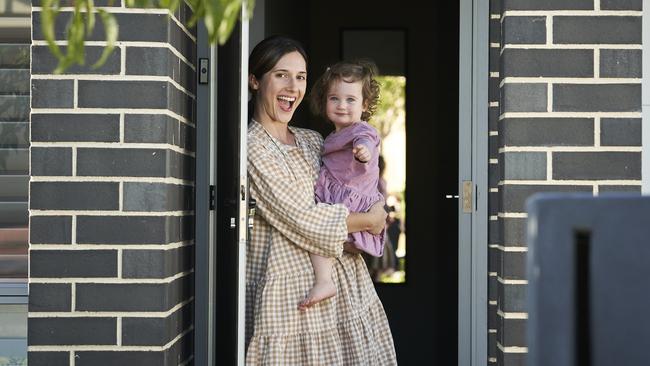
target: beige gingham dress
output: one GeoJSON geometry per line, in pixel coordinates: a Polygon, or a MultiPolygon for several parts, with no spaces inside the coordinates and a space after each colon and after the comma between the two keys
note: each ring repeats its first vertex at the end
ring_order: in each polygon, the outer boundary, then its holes
{"type": "Polygon", "coordinates": [[[246,365],[328,365],[396,365],[396,359],[392,337],[383,307],[378,298],[362,257],[358,254],[343,253],[343,244],[348,236],[346,222],[348,211],[343,205],[315,204],[314,184],[319,172],[322,137],[314,131],[290,127],[290,131],[294,134],[297,146],[285,145],[269,135],[259,123],[251,121],[248,134],[248,167],[251,197],[258,201],[252,234],[247,250],[246,342],[247,346],[246,365]],[[313,271],[308,252],[335,258],[333,274],[337,290],[336,296],[317,304],[303,312],[298,310],[298,304],[308,292],[314,281],[313,271]]]}

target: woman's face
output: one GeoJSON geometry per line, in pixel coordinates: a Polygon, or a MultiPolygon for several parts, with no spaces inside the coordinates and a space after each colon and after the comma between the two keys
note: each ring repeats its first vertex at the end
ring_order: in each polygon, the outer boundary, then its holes
{"type": "Polygon", "coordinates": [[[277,122],[288,123],[291,119],[297,107],[301,102],[304,96],[306,88],[306,62],[299,52],[295,51],[282,56],[273,68],[262,76],[261,80],[257,80],[254,75],[250,76],[249,80],[251,88],[256,91],[254,117],[260,122],[277,122]]]}

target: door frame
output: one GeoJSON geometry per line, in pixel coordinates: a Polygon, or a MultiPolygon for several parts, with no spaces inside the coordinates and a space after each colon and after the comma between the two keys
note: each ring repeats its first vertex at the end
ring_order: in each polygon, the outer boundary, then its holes
{"type": "Polygon", "coordinates": [[[458,201],[459,229],[458,318],[458,365],[467,366],[485,365],[488,360],[487,292],[488,280],[488,193],[488,94],[489,24],[489,0],[460,0],[459,56],[459,178],[458,191],[460,197],[458,201]],[[471,210],[463,212],[463,200],[470,199],[471,210]],[[465,181],[470,185],[470,192],[464,192],[465,181]]]}
{"type": "MultiPolygon", "coordinates": [[[[459,118],[458,237],[458,366],[484,366],[488,360],[487,344],[488,334],[487,318],[488,244],[487,236],[488,212],[488,110],[489,2],[484,0],[460,0],[459,59],[459,118]],[[463,212],[463,182],[471,182],[471,212],[463,212]]],[[[209,208],[210,187],[215,185],[215,143],[213,134],[216,120],[216,46],[208,46],[206,28],[199,23],[197,42],[197,59],[208,58],[210,82],[206,84],[197,84],[196,165],[195,197],[196,201],[195,290],[195,364],[214,365],[216,360],[213,347],[215,338],[214,306],[216,297],[215,288],[215,244],[214,211],[209,208]]],[[[241,41],[248,46],[248,21],[241,41]]],[[[247,64],[242,62],[242,78],[247,76],[247,64]]],[[[239,353],[243,354],[243,339],[239,346],[239,353]]],[[[242,103],[242,116],[248,111],[242,103]]],[[[248,47],[242,47],[246,52],[242,59],[247,57],[248,47]]],[[[240,152],[244,158],[246,152],[244,147],[240,152]]],[[[240,306],[240,313],[244,311],[243,302],[240,306]]]]}

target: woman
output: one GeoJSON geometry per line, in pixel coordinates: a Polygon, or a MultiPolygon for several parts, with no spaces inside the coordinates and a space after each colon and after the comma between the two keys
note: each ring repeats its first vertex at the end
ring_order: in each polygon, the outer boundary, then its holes
{"type": "Polygon", "coordinates": [[[256,46],[249,59],[249,84],[253,97],[253,112],[248,134],[248,167],[251,195],[258,203],[252,235],[247,251],[247,360],[248,365],[396,365],[393,341],[383,308],[377,296],[363,260],[359,254],[344,252],[344,244],[349,232],[366,231],[378,234],[384,226],[386,215],[381,201],[365,213],[351,213],[342,205],[315,204],[314,183],[319,173],[322,138],[317,132],[287,126],[304,95],[306,88],[306,53],[298,43],[285,37],[270,37],[256,46]],[[314,278],[309,252],[335,258],[333,275],[338,295],[303,312],[297,306],[312,286],[314,278]]]}

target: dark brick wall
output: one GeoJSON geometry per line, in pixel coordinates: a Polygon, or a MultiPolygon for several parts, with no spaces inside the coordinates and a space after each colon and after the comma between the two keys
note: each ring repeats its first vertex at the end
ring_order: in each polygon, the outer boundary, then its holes
{"type": "MultiPolygon", "coordinates": [[[[191,362],[193,338],[194,173],[195,107],[195,30],[185,28],[180,22],[188,18],[189,8],[185,6],[170,18],[163,10],[125,10],[120,4],[110,11],[116,14],[120,27],[120,42],[106,64],[98,69],[75,66],[62,75],[51,74],[56,62],[47,49],[40,32],[40,8],[33,7],[31,151],[30,216],[30,284],[28,338],[30,366],[49,365],[181,365],[191,362]]],[[[91,62],[98,57],[102,48],[94,43],[85,51],[91,62]]],[[[101,40],[102,32],[100,26],[90,39],[101,40]]],[[[65,23],[61,21],[56,35],[61,39],[65,23]]],[[[61,18],[70,16],[63,10],[61,18]]]]}
{"type": "Polygon", "coordinates": [[[499,92],[490,93],[490,149],[489,300],[489,364],[508,366],[525,365],[527,346],[525,333],[527,316],[526,301],[526,199],[537,192],[590,192],[595,195],[618,191],[640,192],[641,178],[641,0],[620,1],[600,0],[491,0],[490,55],[490,83],[499,85],[499,92]]]}

